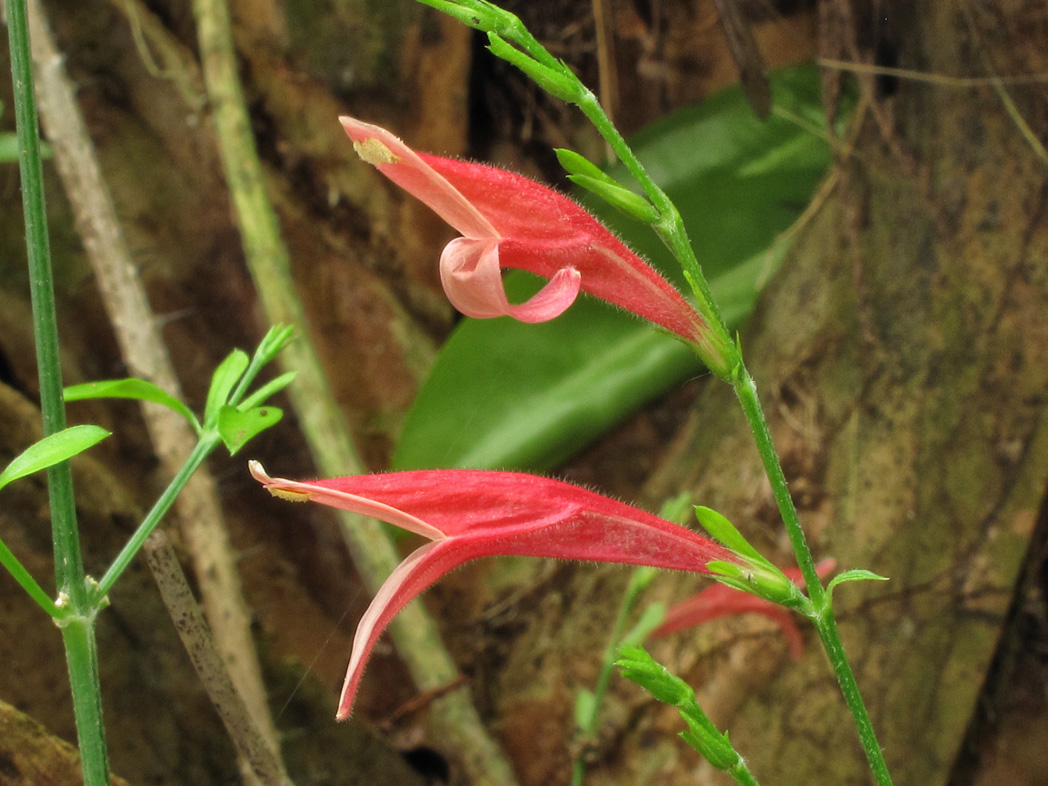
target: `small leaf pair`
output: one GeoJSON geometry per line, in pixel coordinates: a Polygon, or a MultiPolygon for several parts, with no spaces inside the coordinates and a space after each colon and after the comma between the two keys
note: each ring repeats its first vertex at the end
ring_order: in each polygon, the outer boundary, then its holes
{"type": "Polygon", "coordinates": [[[66,401],[106,398],[121,398],[152,402],[175,411],[189,422],[199,437],[210,431],[218,434],[232,455],[239,451],[251,438],[280,421],[283,413],[280,408],[265,405],[265,401],[289,385],[295,377],[295,372],[285,373],[263,385],[250,395],[245,394],[259,373],[292,339],[293,328],[278,325],[268,331],[251,358],[239,349],[230,353],[214,372],[209,390],[202,424],[187,406],[152,382],[135,378],[94,382],[67,387],[63,393],[66,401]]]}

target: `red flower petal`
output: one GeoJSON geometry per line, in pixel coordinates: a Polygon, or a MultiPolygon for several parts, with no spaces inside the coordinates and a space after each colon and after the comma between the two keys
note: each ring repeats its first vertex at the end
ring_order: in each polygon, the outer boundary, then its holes
{"type": "Polygon", "coordinates": [[[465,470],[413,471],[302,482],[269,477],[258,462],[250,462],[251,474],[274,494],[285,498],[309,500],[372,516],[431,538],[434,542],[415,550],[387,579],[358,626],[337,717],[348,717],[363,668],[380,633],[404,605],[452,568],[482,556],[514,555],[622,563],[707,573],[706,563],[717,560],[738,562],[737,556],[718,544],[683,527],[626,504],[567,483],[520,473],[465,470]]]}
{"type": "Polygon", "coordinates": [[[525,321],[542,321],[558,315],[569,305],[578,289],[632,312],[701,347],[708,362],[721,366],[705,322],[672,285],[629,249],[587,211],[564,195],[525,177],[498,168],[417,153],[385,129],[344,116],[340,120],[362,158],[413,195],[423,201],[469,241],[484,241],[474,244],[453,241],[441,258],[442,280],[452,302],[465,313],[476,316],[510,315],[525,321]],[[475,276],[462,276],[483,262],[526,270],[555,281],[554,289],[519,312],[508,306],[503,288],[490,272],[475,276]],[[571,277],[578,276],[577,286],[569,299],[571,277]]]}

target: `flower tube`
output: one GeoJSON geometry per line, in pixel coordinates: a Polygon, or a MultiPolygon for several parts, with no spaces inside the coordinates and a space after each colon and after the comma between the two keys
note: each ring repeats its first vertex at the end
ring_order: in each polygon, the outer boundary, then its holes
{"type": "Polygon", "coordinates": [[[415,152],[392,133],[380,127],[348,117],[339,118],[361,158],[424,203],[462,235],[446,245],[440,260],[441,281],[450,301],[461,313],[478,318],[509,316],[524,322],[545,322],[566,311],[581,290],[646,319],[693,345],[712,370],[725,374],[732,353],[676,289],[581,206],[565,196],[533,180],[499,168],[415,152]],[[548,279],[547,284],[526,303],[509,304],[502,282],[502,268],[521,268],[548,279]]]}
{"type": "Polygon", "coordinates": [[[523,473],[470,470],[431,470],[355,476],[307,482],[270,477],[259,462],[249,463],[251,474],[274,496],[294,501],[312,501],[376,518],[430,539],[397,567],[382,586],[358,624],[336,718],[348,718],[366,661],[383,629],[404,606],[451,569],[476,558],[499,555],[529,556],[641,565],[705,573],[709,562],[743,563],[740,557],[717,543],[670,521],[572,484],[523,473]]]}

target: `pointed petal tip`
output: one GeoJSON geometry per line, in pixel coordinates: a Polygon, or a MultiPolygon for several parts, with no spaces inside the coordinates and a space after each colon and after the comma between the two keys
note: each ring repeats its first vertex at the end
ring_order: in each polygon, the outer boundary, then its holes
{"type": "Polygon", "coordinates": [[[336,721],[346,721],[352,716],[357,688],[362,674],[362,668],[358,670],[354,670],[352,662],[347,672],[344,683],[341,689],[338,701],[338,705],[335,716],[336,721]]]}
{"type": "Polygon", "coordinates": [[[264,485],[271,484],[273,480],[266,472],[261,462],[252,459],[248,461],[248,465],[249,471],[253,478],[264,485]]]}
{"type": "Polygon", "coordinates": [[[338,120],[348,134],[353,130],[357,130],[374,129],[379,127],[364,122],[349,115],[339,115],[338,120]]]}
{"type": "Polygon", "coordinates": [[[292,502],[302,502],[309,501],[312,496],[308,487],[302,484],[282,478],[274,478],[268,475],[261,463],[256,460],[252,460],[248,462],[249,471],[254,479],[260,483],[272,496],[292,502]]]}

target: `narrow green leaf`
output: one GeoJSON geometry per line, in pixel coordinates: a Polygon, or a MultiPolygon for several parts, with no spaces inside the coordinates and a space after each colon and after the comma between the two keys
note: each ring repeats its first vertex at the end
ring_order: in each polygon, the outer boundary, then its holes
{"type": "Polygon", "coordinates": [[[622,669],[623,676],[638,684],[660,701],[675,707],[688,706],[694,699],[694,690],[685,682],[671,673],[663,666],[657,662],[640,646],[627,645],[618,648],[619,657],[614,664],[622,669]]]}
{"type": "Polygon", "coordinates": [[[583,175],[569,175],[568,179],[577,185],[589,191],[626,215],[646,224],[655,223],[659,217],[659,212],[645,197],[628,190],[615,183],[609,183],[604,179],[599,179],[583,175]]]}
{"type": "MultiPolygon", "coordinates": [[[[546,324],[526,325],[507,319],[463,321],[445,344],[406,421],[392,461],[395,469],[444,467],[517,469],[548,471],[629,414],[683,380],[703,373],[690,350],[638,319],[592,298],[581,297],[564,315],[546,324]]],[[[760,291],[789,248],[776,240],[804,210],[833,157],[825,139],[776,114],[763,123],[756,120],[740,89],[733,88],[651,125],[631,141],[640,159],[680,209],[704,271],[729,326],[737,326],[750,312],[760,291]],[[791,154],[771,167],[775,149],[788,148],[791,154]]],[[[812,65],[772,74],[774,102],[813,127],[824,126],[818,70],[812,65]]],[[[677,266],[650,229],[584,194],[582,200],[624,240],[680,285],[683,281],[677,266]]],[[[515,270],[504,278],[513,303],[535,292],[538,286],[530,275],[515,270]]],[[[615,168],[608,177],[627,183],[624,168],[615,168]]]]}
{"type": "Polygon", "coordinates": [[[487,48],[495,55],[520,69],[539,86],[552,95],[568,103],[577,103],[580,98],[580,84],[576,81],[567,77],[548,64],[540,62],[530,55],[513,46],[496,33],[488,32],[489,44],[487,48]]]}
{"type": "Polygon", "coordinates": [[[445,0],[419,0],[419,1],[440,11],[472,28],[485,31],[497,29],[500,9],[496,8],[489,9],[483,4],[472,3],[468,4],[462,4],[445,0]]]}
{"type": "Polygon", "coordinates": [[[63,392],[64,398],[67,402],[92,399],[119,398],[147,401],[165,406],[183,416],[193,427],[196,432],[200,432],[200,424],[193,412],[182,402],[151,382],[136,378],[128,378],[117,380],[109,380],[86,383],[66,387],[63,392]]]}
{"type": "Polygon", "coordinates": [[[613,185],[620,185],[606,173],[579,153],[565,148],[556,148],[554,151],[562,168],[570,175],[581,175],[613,185]]]}
{"type": "Polygon", "coordinates": [[[283,374],[265,384],[237,405],[237,410],[244,411],[265,403],[269,398],[290,385],[297,375],[298,371],[291,371],[283,374]]]}
{"type": "Polygon", "coordinates": [[[0,489],[14,481],[64,461],[91,447],[110,435],[109,431],[94,425],[77,425],[65,429],[42,439],[32,445],[12,460],[0,475],[0,489]]]}
{"type": "Polygon", "coordinates": [[[767,562],[760,553],[754,549],[731,522],[720,513],[704,506],[695,506],[695,513],[699,523],[707,533],[729,549],[738,553],[760,561],[767,562]]]}
{"type": "Polygon", "coordinates": [[[240,411],[236,408],[231,406],[224,406],[219,411],[217,419],[217,427],[220,435],[231,455],[235,455],[248,441],[262,431],[276,424],[281,420],[283,412],[280,408],[269,406],[256,407],[245,411],[240,411]]]}
{"type": "Polygon", "coordinates": [[[889,578],[874,573],[868,570],[862,569],[852,569],[854,570],[845,571],[834,577],[827,586],[827,593],[831,593],[837,585],[845,582],[858,581],[889,581],[889,578]]]}
{"type": "Polygon", "coordinates": [[[620,658],[616,663],[622,670],[623,676],[637,683],[661,702],[676,707],[688,727],[680,736],[701,754],[716,768],[726,770],[735,767],[741,760],[739,755],[732,747],[728,734],[720,732],[696,702],[694,690],[684,681],[671,673],[663,666],[654,660],[643,648],[626,646],[619,649],[620,658]]]}
{"type": "Polygon", "coordinates": [[[747,592],[751,585],[750,576],[750,572],[731,562],[716,560],[706,564],[707,568],[715,578],[723,583],[738,587],[747,592]]]}
{"type": "Polygon", "coordinates": [[[261,367],[271,362],[295,337],[295,327],[288,325],[274,325],[269,329],[256,350],[253,360],[261,367]]]}
{"type": "MultiPolygon", "coordinates": [[[[268,330],[256,349],[232,392],[226,394],[224,399],[217,402],[215,406],[231,405],[243,410],[249,407],[242,400],[260,372],[267,365],[290,343],[294,336],[294,328],[290,326],[276,325],[268,330]]],[[[257,392],[252,398],[254,404],[262,404],[264,397],[259,400],[257,392]]],[[[232,354],[226,362],[243,363],[239,357],[234,362],[232,354]]]]}
{"type": "Polygon", "coordinates": [[[232,392],[249,365],[249,358],[242,350],[236,349],[230,353],[216,369],[209,388],[204,416],[205,425],[212,427],[217,423],[221,410],[226,406],[232,392]]]}

